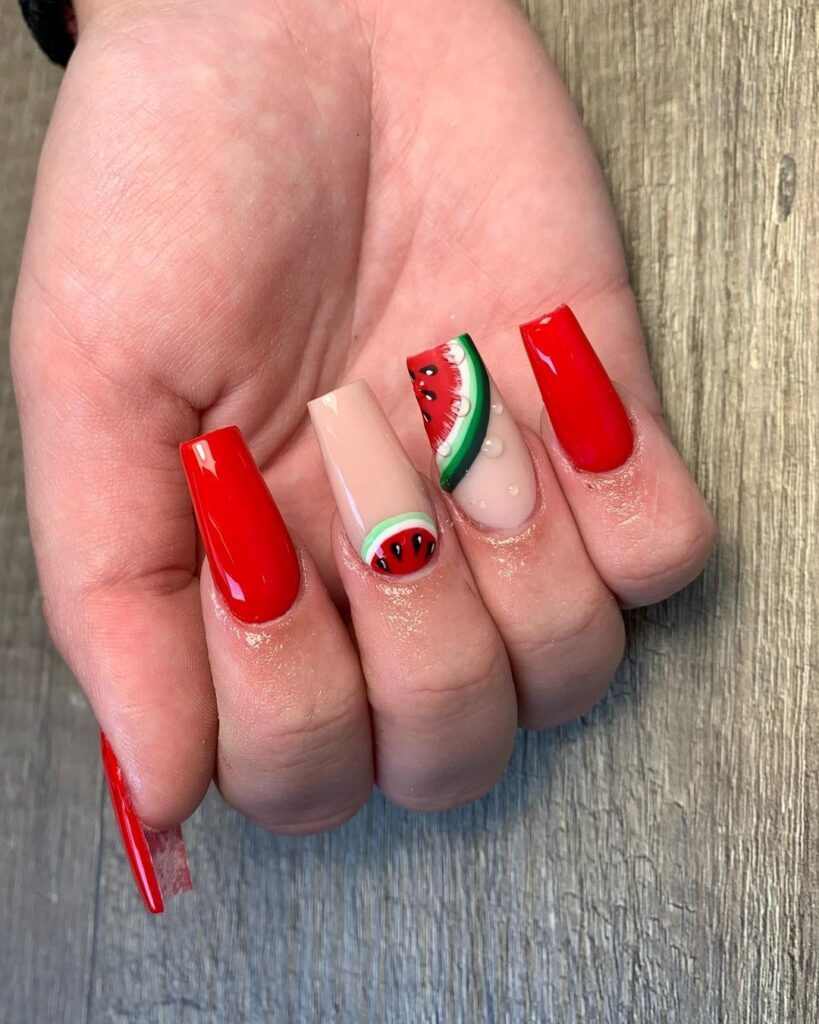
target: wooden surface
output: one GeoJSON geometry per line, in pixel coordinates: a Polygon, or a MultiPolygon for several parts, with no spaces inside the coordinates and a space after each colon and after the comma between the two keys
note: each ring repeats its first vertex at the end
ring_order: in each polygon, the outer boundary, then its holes
{"type": "MultiPolygon", "coordinates": [[[[458,813],[424,818],[401,812],[378,797],[341,832],[304,841],[276,838],[251,826],[211,797],[187,827],[197,891],[157,921],[142,913],[104,799],[93,718],[45,635],[25,521],[17,427],[5,361],[0,384],[0,563],[3,567],[0,615],[0,1018],[2,1024],[256,1022],[583,1022],[806,1024],[818,1020],[819,874],[816,824],[819,807],[815,617],[817,497],[817,337],[819,333],[819,40],[817,6],[809,1],[527,0],[528,11],[568,79],[611,183],[657,372],[675,436],[717,512],[723,540],[703,580],[664,605],[631,616],[628,655],[608,701],[585,721],[546,736],[522,735],[505,781],[489,798],[458,813]]],[[[5,330],[39,144],[59,78],[28,41],[11,0],[4,0],[0,14],[0,313],[5,330]]]]}

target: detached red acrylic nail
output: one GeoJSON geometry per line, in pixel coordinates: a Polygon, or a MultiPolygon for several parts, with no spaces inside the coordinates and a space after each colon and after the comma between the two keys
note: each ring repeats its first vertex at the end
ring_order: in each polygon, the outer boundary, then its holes
{"type": "Polygon", "coordinates": [[[299,561],[285,524],[239,429],[231,425],[185,442],[180,447],[180,454],[195,512],[214,582],[232,613],[244,623],[266,623],[283,615],[295,601],[300,585],[299,561]]]}
{"type": "Polygon", "coordinates": [[[184,842],[180,827],[163,830],[146,829],[141,823],[132,806],[120,765],[106,736],[100,732],[101,755],[111,801],[126,854],[138,889],[148,910],[155,915],[164,912],[164,899],[192,888],[184,842]]]}
{"type": "Polygon", "coordinates": [[[624,407],[608,375],[571,309],[564,304],[550,313],[521,326],[520,331],[542,397],[558,440],[577,468],[593,472],[610,471],[622,465],[631,455],[634,444],[633,431],[624,407]]]}

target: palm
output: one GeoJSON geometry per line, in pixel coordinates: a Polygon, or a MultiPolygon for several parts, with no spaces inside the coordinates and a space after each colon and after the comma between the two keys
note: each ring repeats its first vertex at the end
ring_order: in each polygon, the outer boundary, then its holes
{"type": "MultiPolygon", "coordinates": [[[[184,401],[185,412],[170,401],[162,427],[168,441],[231,421],[243,427],[290,524],[330,574],[328,524],[332,503],[305,418],[305,401],[353,377],[367,376],[421,469],[428,459],[403,368],[405,354],[464,330],[474,332],[516,416],[534,426],[538,403],[514,335],[515,323],[558,301],[577,301],[594,321],[597,297],[605,295],[605,330],[596,331],[613,374],[652,404],[653,393],[643,354],[633,343],[634,309],[604,188],[562,86],[523,22],[503,0],[483,0],[458,21],[454,3],[426,2],[424,40],[417,35],[418,10],[363,17],[300,12],[296,26],[261,2],[243,7],[226,35],[220,11],[178,15],[174,23],[139,25],[100,48],[88,34],[67,76],[43,166],[57,165],[61,190],[84,215],[80,234],[64,217],[41,225],[43,235],[65,253],[69,274],[81,267],[79,288],[72,282],[72,315],[82,316],[82,344],[97,361],[133,384],[135,364],[146,388],[157,384],[184,401]],[[100,352],[87,325],[114,306],[123,325],[116,351],[100,352]]],[[[47,282],[37,282],[57,310],[70,303],[47,282]]],[[[25,269],[37,278],[35,230],[25,269]]]]}
{"type": "MultiPolygon", "coordinates": [[[[527,26],[508,0],[414,0],[402,5],[373,0],[252,0],[236,5],[87,0],[89,14],[63,85],[43,152],[15,307],[12,349],[24,442],[30,520],[51,631],[109,733],[144,821],[175,825],[196,807],[215,769],[231,801],[255,819],[298,830],[339,822],[367,797],[374,767],[384,790],[409,806],[449,806],[485,790],[505,764],[518,715],[531,726],[562,722],[598,699],[622,650],[622,621],[611,594],[633,603],[656,600],[689,581],[703,565],[714,532],[706,508],[664,433],[632,403],[642,453],[612,491],[594,493],[576,473],[550,474],[542,444],[532,443],[543,499],[519,541],[525,553],[512,576],[499,571],[497,551],[463,522],[436,563],[450,568],[418,579],[429,601],[399,587],[403,644],[380,644],[390,591],[340,565],[344,590],[329,551],[331,497],[304,411],[307,400],[357,377],[367,377],[420,468],[430,459],[403,366],[405,355],[470,330],[516,419],[533,426],[541,408],[514,327],[564,300],[575,306],[614,378],[658,412],[617,234],[598,171],[565,92],[527,26]],[[222,606],[202,594],[191,504],[177,452],[179,441],[230,423],[242,428],[291,529],[306,543],[337,595],[350,594],[356,651],[305,558],[303,598],[263,631],[270,644],[220,618],[222,606]],[[468,659],[440,633],[442,607],[472,637],[468,659]],[[413,684],[422,714],[407,726],[413,684]],[[471,712],[453,741],[466,693],[471,712]],[[288,765],[276,794],[274,764],[288,765]]],[[[261,527],[233,490],[231,528],[245,543],[261,527]]]]}

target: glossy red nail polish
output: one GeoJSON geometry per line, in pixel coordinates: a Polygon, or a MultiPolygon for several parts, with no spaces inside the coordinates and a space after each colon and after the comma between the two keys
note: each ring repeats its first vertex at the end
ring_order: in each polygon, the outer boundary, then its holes
{"type": "Polygon", "coordinates": [[[562,305],[550,313],[521,326],[520,330],[535,377],[557,438],[577,468],[594,472],[610,471],[622,465],[631,455],[634,444],[633,431],[624,407],[608,375],[572,311],[567,305],[562,305]]]}
{"type": "Polygon", "coordinates": [[[262,623],[278,618],[292,606],[300,586],[299,562],[286,526],[238,428],[230,426],[182,443],[180,453],[199,528],[215,583],[233,614],[245,623],[262,623]]]}
{"type": "Polygon", "coordinates": [[[102,761],[111,801],[126,854],[138,889],[148,910],[155,915],[164,912],[164,904],[144,830],[131,804],[120,766],[107,738],[101,731],[100,736],[102,761]]]}

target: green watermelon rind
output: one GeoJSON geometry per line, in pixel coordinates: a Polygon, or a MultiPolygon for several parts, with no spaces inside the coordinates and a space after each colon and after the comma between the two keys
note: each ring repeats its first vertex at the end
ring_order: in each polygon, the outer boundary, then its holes
{"type": "Polygon", "coordinates": [[[360,550],[361,556],[365,564],[370,565],[379,548],[383,546],[392,536],[403,531],[416,527],[428,530],[434,538],[437,538],[437,525],[434,519],[429,514],[422,512],[414,512],[394,516],[380,522],[370,530],[362,543],[360,550]]]}
{"type": "Polygon", "coordinates": [[[451,451],[447,456],[437,458],[440,476],[439,481],[443,491],[452,492],[463,479],[479,454],[485,438],[490,414],[490,390],[488,373],[474,343],[468,334],[463,334],[452,340],[448,346],[461,345],[466,357],[458,367],[463,382],[458,397],[466,397],[470,403],[470,411],[465,417],[458,419],[443,443],[450,445],[451,451]]]}

